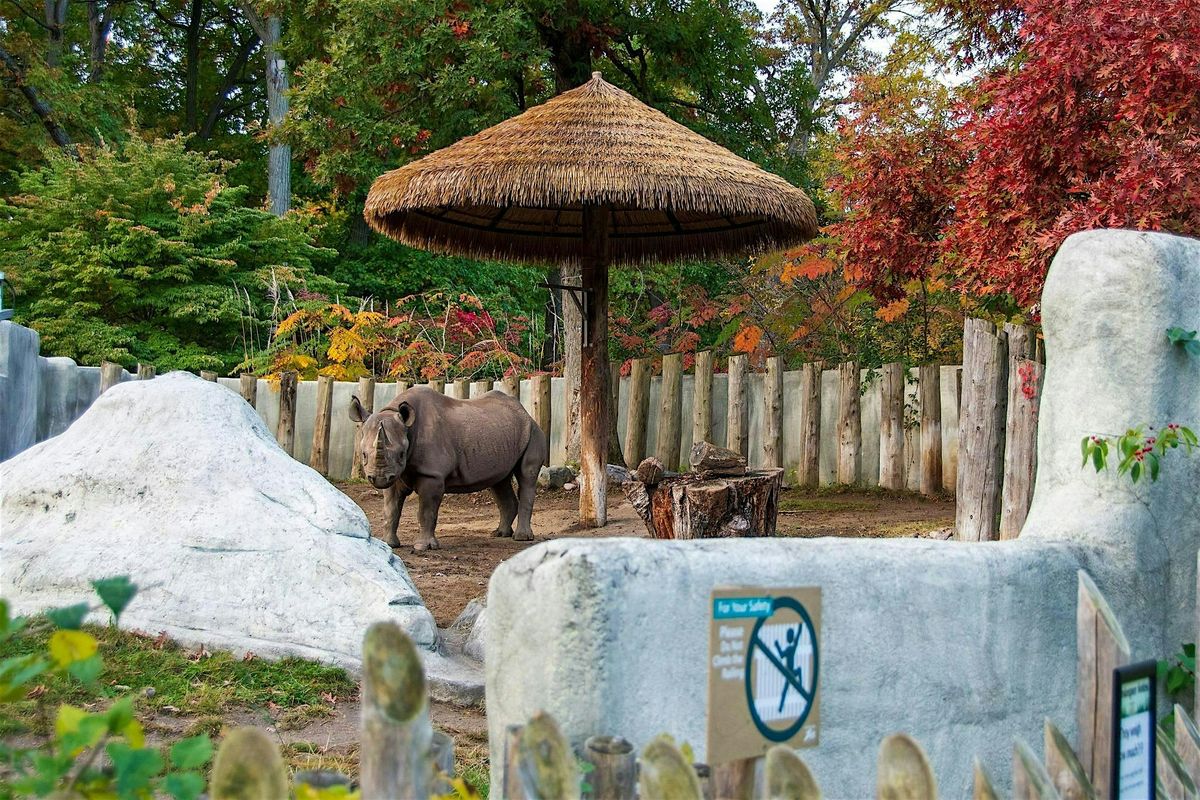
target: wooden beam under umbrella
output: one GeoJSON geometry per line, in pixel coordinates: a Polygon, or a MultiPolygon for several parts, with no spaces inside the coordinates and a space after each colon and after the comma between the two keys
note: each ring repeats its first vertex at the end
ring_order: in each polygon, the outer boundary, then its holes
{"type": "Polygon", "coordinates": [[[587,527],[606,524],[606,467],[609,405],[608,344],[608,274],[610,265],[635,267],[649,261],[709,257],[797,244],[817,234],[814,206],[802,191],[699,135],[594,74],[592,80],[541,105],[378,178],[371,188],[363,213],[370,226],[410,246],[479,258],[546,264],[580,263],[584,325],[580,403],[581,463],[580,522],[587,527]]]}

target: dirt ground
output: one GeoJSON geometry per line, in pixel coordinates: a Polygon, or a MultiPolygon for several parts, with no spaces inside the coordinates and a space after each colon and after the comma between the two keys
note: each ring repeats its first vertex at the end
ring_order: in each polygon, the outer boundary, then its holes
{"type": "MultiPolygon", "coordinates": [[[[517,542],[490,536],[497,523],[497,512],[489,493],[447,496],[441,508],[437,534],[442,549],[417,553],[407,546],[396,549],[440,627],[448,627],[471,599],[486,594],[487,581],[498,564],[526,547],[555,538],[574,537],[647,536],[644,524],[618,490],[609,494],[609,524],[603,529],[582,529],[578,523],[578,493],[560,491],[539,491],[532,520],[534,542],[517,542]]],[[[911,494],[871,491],[806,490],[788,489],[781,496],[776,535],[792,537],[842,536],[849,537],[888,537],[929,535],[953,525],[954,498],[925,498],[911,494]]],[[[374,536],[384,538],[384,493],[365,483],[342,483],[337,486],[365,510],[374,536]]],[[[417,527],[416,498],[412,498],[404,511],[397,534],[406,545],[414,540],[417,527]]]]}

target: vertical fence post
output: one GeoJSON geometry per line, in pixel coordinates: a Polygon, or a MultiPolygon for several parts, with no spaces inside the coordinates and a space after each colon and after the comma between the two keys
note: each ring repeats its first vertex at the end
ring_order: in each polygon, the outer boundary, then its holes
{"type": "Polygon", "coordinates": [[[218,375],[215,371],[205,370],[201,370],[200,373],[200,377],[204,380],[212,382],[217,382],[218,375]]]}
{"type": "Polygon", "coordinates": [[[919,370],[920,440],[920,463],[921,467],[920,492],[927,496],[938,494],[942,489],[942,452],[940,368],[936,366],[921,366],[919,370]]]}
{"type": "Polygon", "coordinates": [[[627,467],[634,468],[646,457],[647,422],[649,407],[650,369],[649,359],[639,358],[632,361],[631,367],[629,397],[627,413],[624,458],[627,467]]]}
{"type": "Polygon", "coordinates": [[[520,380],[518,376],[514,375],[504,376],[500,384],[500,389],[510,396],[520,399],[520,380]]]}
{"type": "Polygon", "coordinates": [[[428,796],[432,777],[429,759],[432,731],[428,714],[428,700],[422,663],[413,642],[393,622],[377,622],[370,626],[364,638],[362,668],[360,778],[361,791],[364,798],[424,798],[428,796]]]}
{"type": "Polygon", "coordinates": [[[704,442],[710,442],[712,438],[712,398],[713,376],[713,356],[711,351],[707,350],[696,353],[694,372],[693,413],[692,422],[692,445],[704,442]]]}
{"type": "Polygon", "coordinates": [[[240,392],[244,400],[253,408],[257,408],[257,394],[258,380],[256,375],[249,373],[241,373],[240,378],[240,392]]]}
{"type": "Polygon", "coordinates": [[[764,465],[769,468],[783,466],[783,364],[782,356],[773,356],[767,360],[764,385],[763,448],[764,465]]]}
{"type": "MultiPolygon", "coordinates": [[[[550,440],[552,419],[551,412],[551,382],[549,374],[539,374],[531,377],[530,382],[532,416],[546,436],[547,444],[550,440]]],[[[549,446],[544,463],[549,465],[549,446]]]]}
{"type": "Polygon", "coordinates": [[[840,484],[857,484],[859,480],[859,469],[861,454],[860,369],[856,361],[839,365],[839,384],[840,390],[839,401],[837,479],[840,484]]]}
{"type": "Polygon", "coordinates": [[[677,470],[680,465],[682,402],[682,354],[674,353],[663,355],[660,406],[656,440],[655,454],[668,470],[677,470]]]}
{"type": "Polygon", "coordinates": [[[880,468],[879,483],[881,488],[892,490],[901,490],[905,488],[904,427],[904,407],[905,375],[903,365],[897,362],[883,364],[881,372],[880,449],[880,468]]]}
{"type": "Polygon", "coordinates": [[[952,495],[956,490],[958,466],[959,437],[959,417],[961,406],[961,366],[952,365],[941,367],[940,381],[942,386],[943,430],[943,489],[952,495]],[[948,420],[944,413],[949,410],[948,420]]]}
{"type": "Polygon", "coordinates": [[[1046,718],[1044,726],[1044,759],[1047,772],[1054,787],[1062,798],[1084,798],[1093,796],[1092,787],[1077,757],[1064,736],[1050,720],[1046,718]]]}
{"type": "Polygon", "coordinates": [[[999,534],[1001,539],[1017,538],[1028,515],[1036,476],[1038,415],[1043,369],[1043,365],[1033,360],[1018,358],[1010,360],[1010,367],[1005,438],[1004,473],[999,534]]]}
{"type": "Polygon", "coordinates": [[[974,761],[973,776],[973,783],[972,800],[999,800],[999,796],[994,788],[990,778],[977,756],[974,761]]]}
{"type": "MultiPolygon", "coordinates": [[[[359,377],[356,395],[368,416],[374,412],[375,379],[370,376],[359,377]]],[[[350,476],[351,480],[364,478],[364,466],[361,455],[362,435],[362,423],[356,423],[353,441],[352,459],[350,476]]]]}
{"type": "Polygon", "coordinates": [[[964,324],[964,353],[962,403],[960,414],[955,536],[960,540],[984,541],[997,539],[1000,506],[1003,460],[1003,434],[1007,394],[1008,370],[1006,335],[988,321],[968,318],[964,324]]]}
{"type": "Polygon", "coordinates": [[[331,428],[332,397],[334,382],[332,376],[319,374],[317,384],[317,393],[311,452],[309,465],[323,475],[328,475],[329,447],[331,428]]]}
{"type": "Polygon", "coordinates": [[[1014,744],[1012,769],[1013,779],[1013,800],[1039,800],[1056,796],[1051,779],[1045,767],[1025,742],[1018,737],[1014,744]]]}
{"type": "Polygon", "coordinates": [[[590,796],[593,800],[628,800],[635,797],[637,782],[637,757],[632,744],[621,736],[592,736],[586,740],[582,758],[594,767],[586,778],[591,787],[590,796]]]}
{"type": "Polygon", "coordinates": [[[1114,669],[1129,662],[1130,648],[1121,628],[1108,604],[1086,572],[1080,569],[1078,576],[1077,627],[1077,723],[1080,736],[1077,751],[1080,763],[1096,791],[1097,797],[1111,797],[1110,776],[1112,738],[1112,698],[1114,669]]]}
{"type": "Polygon", "coordinates": [[[119,364],[111,362],[105,361],[101,364],[100,381],[100,394],[102,394],[114,386],[122,380],[123,367],[119,364]]]}
{"type": "Polygon", "coordinates": [[[802,411],[801,418],[802,449],[799,482],[803,487],[816,488],[820,481],[820,462],[822,365],[818,363],[806,363],[802,365],[801,378],[802,411]]]}
{"type": "Polygon", "coordinates": [[[744,457],[748,457],[749,425],[747,399],[747,382],[748,356],[744,354],[731,355],[728,360],[728,375],[727,434],[726,447],[744,457]]]}
{"type": "Polygon", "coordinates": [[[295,426],[296,420],[297,380],[297,371],[285,371],[280,376],[280,387],[279,410],[276,434],[277,440],[283,450],[290,455],[294,456],[295,426]]]}
{"type": "Polygon", "coordinates": [[[609,423],[609,441],[607,461],[610,464],[619,465],[625,463],[619,433],[619,426],[618,422],[622,362],[610,362],[609,376],[610,390],[609,423]]]}
{"type": "Polygon", "coordinates": [[[877,797],[886,800],[920,800],[938,797],[936,780],[926,754],[918,743],[906,734],[892,734],[884,739],[880,747],[877,764],[877,797]]]}
{"type": "Polygon", "coordinates": [[[807,766],[793,750],[784,745],[775,745],[768,750],[764,760],[764,781],[767,798],[787,798],[791,800],[819,800],[822,796],[818,785],[807,766]]]}
{"type": "Polygon", "coordinates": [[[492,380],[482,380],[470,382],[468,398],[473,399],[483,396],[492,389],[492,380]]]}
{"type": "Polygon", "coordinates": [[[139,362],[137,366],[137,378],[140,380],[146,380],[154,378],[156,375],[156,367],[152,364],[144,364],[139,362]]]}
{"type": "Polygon", "coordinates": [[[455,380],[451,387],[451,396],[457,399],[464,400],[468,399],[469,395],[469,380],[460,378],[455,380]]]}
{"type": "Polygon", "coordinates": [[[223,740],[214,760],[208,795],[214,800],[250,800],[254,798],[289,797],[288,772],[275,743],[261,730],[251,727],[239,727],[228,733],[223,740]]]}

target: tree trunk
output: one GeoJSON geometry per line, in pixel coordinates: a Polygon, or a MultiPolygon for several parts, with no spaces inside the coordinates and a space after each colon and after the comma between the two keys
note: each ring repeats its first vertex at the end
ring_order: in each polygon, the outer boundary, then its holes
{"type": "Polygon", "coordinates": [[[64,32],[68,7],[68,0],[44,0],[44,12],[47,35],[46,64],[53,69],[60,66],[64,43],[64,32]]]}
{"type": "Polygon", "coordinates": [[[268,194],[271,214],[283,216],[290,209],[290,145],[278,140],[278,128],[289,111],[287,63],[278,48],[281,31],[280,17],[272,16],[266,19],[267,36],[263,38],[266,61],[268,109],[271,133],[268,167],[268,194]]]}
{"type": "Polygon", "coordinates": [[[194,132],[198,129],[199,115],[198,109],[199,79],[200,39],[203,26],[203,18],[204,4],[203,0],[190,0],[190,8],[186,30],[185,45],[185,131],[194,132]]]}
{"type": "Polygon", "coordinates": [[[101,12],[99,0],[92,0],[87,4],[89,29],[89,66],[88,83],[95,83],[99,80],[104,65],[108,40],[112,30],[115,8],[114,4],[111,0],[101,12]]]}
{"type": "Polygon", "coordinates": [[[40,96],[35,88],[27,83],[25,79],[25,74],[15,59],[7,50],[0,46],[0,61],[11,74],[12,79],[26,99],[35,115],[39,118],[51,139],[55,144],[72,155],[76,155],[72,141],[66,132],[54,119],[50,108],[40,96]]]}
{"type": "Polygon", "coordinates": [[[580,500],[580,524],[585,527],[603,527],[607,521],[607,460],[609,424],[609,376],[607,316],[608,305],[609,239],[611,212],[606,206],[584,205],[583,210],[583,254],[582,285],[589,293],[586,309],[589,340],[582,348],[582,391],[580,409],[581,463],[580,500]]]}

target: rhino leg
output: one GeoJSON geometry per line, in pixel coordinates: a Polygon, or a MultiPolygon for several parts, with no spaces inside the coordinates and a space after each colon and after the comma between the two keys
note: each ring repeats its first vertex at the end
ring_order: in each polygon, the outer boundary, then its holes
{"type": "Polygon", "coordinates": [[[513,534],[514,541],[531,541],[534,537],[531,526],[531,517],[535,498],[537,478],[544,460],[546,450],[545,437],[535,427],[535,433],[525,451],[515,471],[518,487],[518,523],[513,534]]]}
{"type": "Polygon", "coordinates": [[[440,481],[428,481],[418,488],[419,504],[420,533],[414,545],[414,551],[434,550],[439,549],[440,545],[435,534],[436,526],[441,503],[444,495],[444,483],[440,481]]]}
{"type": "Polygon", "coordinates": [[[404,487],[397,481],[385,491],[385,509],[387,520],[385,543],[390,547],[394,548],[402,546],[396,534],[401,515],[404,502],[411,490],[404,487]]]}
{"type": "Polygon", "coordinates": [[[495,500],[499,511],[500,519],[499,525],[493,532],[493,537],[513,537],[513,522],[518,512],[518,501],[513,489],[511,475],[490,488],[495,500]]]}

